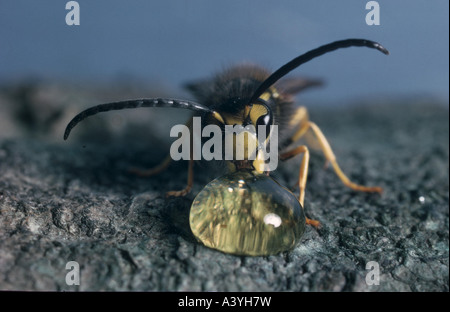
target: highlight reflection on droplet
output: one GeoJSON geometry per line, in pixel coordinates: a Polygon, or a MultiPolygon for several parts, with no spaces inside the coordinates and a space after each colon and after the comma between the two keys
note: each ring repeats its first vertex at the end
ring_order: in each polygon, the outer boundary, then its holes
{"type": "Polygon", "coordinates": [[[268,213],[270,214],[265,215],[263,220],[265,221],[263,222],[269,225],[273,225],[275,228],[280,226],[282,222],[281,218],[277,215],[273,213],[268,213]]]}

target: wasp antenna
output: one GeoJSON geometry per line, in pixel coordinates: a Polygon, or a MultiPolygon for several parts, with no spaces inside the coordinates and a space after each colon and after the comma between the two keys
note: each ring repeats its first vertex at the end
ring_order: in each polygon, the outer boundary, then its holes
{"type": "Polygon", "coordinates": [[[248,105],[250,105],[258,98],[271,86],[281,78],[287,74],[291,71],[303,64],[317,57],[332,51],[342,48],[353,47],[366,47],[376,49],[387,55],[389,54],[389,51],[380,44],[376,42],[364,39],[347,39],[333,42],[319,47],[303,54],[297,57],[284,65],[277,70],[264,81],[260,85],[251,98],[248,105]]]}
{"type": "Polygon", "coordinates": [[[95,114],[112,110],[130,109],[142,107],[168,107],[188,109],[193,111],[207,113],[214,113],[211,109],[203,105],[191,101],[183,100],[172,99],[156,98],[146,99],[129,100],[110,103],[102,104],[89,108],[83,111],[77,115],[70,121],[65,130],[64,136],[64,140],[67,139],[72,129],[80,122],[86,118],[95,114]]]}

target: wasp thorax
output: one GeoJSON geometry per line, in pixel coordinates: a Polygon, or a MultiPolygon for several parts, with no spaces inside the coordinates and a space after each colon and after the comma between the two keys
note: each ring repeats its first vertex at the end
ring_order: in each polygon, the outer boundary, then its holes
{"type": "Polygon", "coordinates": [[[257,256],[276,254],[293,248],[300,239],[305,229],[305,216],[302,208],[297,198],[290,192],[269,176],[248,171],[236,171],[216,179],[209,183],[196,197],[192,205],[190,215],[190,224],[192,232],[204,245],[227,253],[257,256]]]}

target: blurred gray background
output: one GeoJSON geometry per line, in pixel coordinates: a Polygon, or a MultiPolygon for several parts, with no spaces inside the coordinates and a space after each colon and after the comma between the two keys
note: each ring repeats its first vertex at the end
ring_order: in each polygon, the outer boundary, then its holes
{"type": "Polygon", "coordinates": [[[100,0],[92,1],[80,0],[81,26],[66,26],[66,1],[56,0],[35,1],[15,0],[0,0],[0,84],[7,85],[30,79],[41,79],[83,85],[120,83],[165,86],[174,91],[176,96],[187,96],[180,87],[186,81],[207,77],[226,66],[245,61],[255,62],[274,70],[296,56],[318,46],[332,41],[354,37],[380,41],[392,54],[387,57],[373,50],[357,48],[341,50],[314,60],[295,71],[294,75],[325,79],[326,87],[305,93],[301,98],[308,102],[337,104],[375,96],[386,97],[406,97],[431,96],[447,104],[449,96],[449,2],[445,0],[423,1],[416,0],[404,1],[380,0],[381,26],[368,26],[365,21],[367,1],[356,0],[334,1],[270,1],[224,1],[192,0],[186,1],[100,0]]]}

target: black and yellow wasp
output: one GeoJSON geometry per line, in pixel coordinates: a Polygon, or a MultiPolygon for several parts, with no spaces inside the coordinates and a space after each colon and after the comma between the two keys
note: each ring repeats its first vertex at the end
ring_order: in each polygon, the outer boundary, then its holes
{"type": "MultiPolygon", "coordinates": [[[[228,253],[243,255],[269,255],[292,249],[303,235],[306,223],[318,227],[320,222],[306,218],[303,209],[310,154],[307,145],[294,146],[297,141],[307,133],[311,133],[341,181],[351,189],[364,192],[382,192],[382,188],[362,186],[353,182],[343,173],[327,140],[318,126],[309,119],[307,110],[304,106],[297,107],[294,102],[294,94],[316,83],[298,79],[278,81],[291,71],[314,58],[337,49],[356,46],[373,48],[387,54],[387,50],[377,42],[361,39],[348,39],[327,44],[303,54],[290,61],[271,74],[261,67],[248,65],[235,67],[227,70],[208,81],[196,84],[191,84],[187,87],[197,99],[197,102],[183,100],[160,98],[130,100],[98,105],[81,112],[71,120],[66,129],[63,139],[67,139],[73,127],[87,117],[105,111],[144,107],[164,107],[183,108],[193,111],[195,116],[201,117],[202,126],[213,124],[222,127],[226,125],[258,126],[269,127],[278,124],[279,160],[285,160],[302,154],[298,183],[300,190],[298,197],[274,180],[265,169],[261,154],[265,150],[259,149],[255,141],[246,141],[246,148],[259,154],[254,158],[234,159],[227,161],[229,169],[228,173],[210,182],[194,199],[190,214],[190,225],[194,236],[206,246],[228,253]]],[[[194,158],[189,159],[187,187],[183,190],[167,192],[171,196],[184,196],[190,191],[193,184],[194,158]]],[[[170,154],[159,166],[146,171],[136,171],[138,175],[147,176],[153,175],[167,168],[171,161],[170,154]]],[[[272,133],[269,129],[265,141],[270,142],[272,133]]],[[[188,126],[192,127],[192,122],[188,122],[188,126]]]]}

